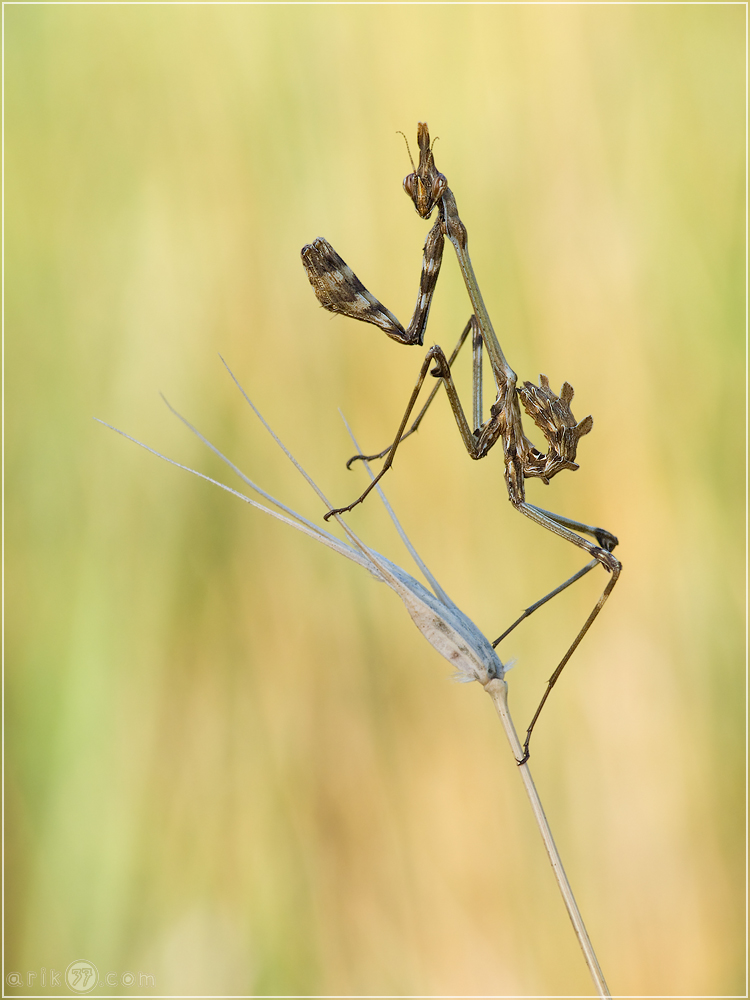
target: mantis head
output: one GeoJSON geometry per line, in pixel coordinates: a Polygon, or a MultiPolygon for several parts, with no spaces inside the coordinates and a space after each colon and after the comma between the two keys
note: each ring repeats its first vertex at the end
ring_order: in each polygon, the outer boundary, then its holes
{"type": "Polygon", "coordinates": [[[419,165],[415,169],[407,141],[407,148],[414,171],[405,177],[403,182],[404,190],[413,202],[417,213],[424,219],[428,219],[447,188],[447,179],[435,166],[427,123],[419,122],[418,127],[419,165]]]}

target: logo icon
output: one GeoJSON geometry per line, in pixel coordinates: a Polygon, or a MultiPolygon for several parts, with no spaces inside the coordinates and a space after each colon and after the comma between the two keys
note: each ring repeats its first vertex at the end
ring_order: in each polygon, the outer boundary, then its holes
{"type": "Polygon", "coordinates": [[[65,974],[65,981],[70,990],[80,994],[88,993],[98,984],[98,970],[94,964],[86,960],[76,960],[68,965],[65,974]]]}

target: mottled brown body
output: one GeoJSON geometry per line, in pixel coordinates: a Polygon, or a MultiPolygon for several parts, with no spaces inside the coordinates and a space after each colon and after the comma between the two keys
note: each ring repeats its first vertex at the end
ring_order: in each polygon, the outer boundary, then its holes
{"type": "Polygon", "coordinates": [[[343,513],[360,504],[392,464],[399,443],[417,429],[441,384],[445,387],[462,440],[471,458],[480,460],[501,440],[509,500],[523,515],[588,552],[591,562],[562,585],[526,611],[494,644],[498,643],[520,620],[600,563],[612,575],[600,599],[548,683],[548,687],[529,728],[523,751],[527,760],[530,735],[543,704],[557,678],[616,583],[622,566],[612,553],[619,540],[608,531],[536,507],[525,500],[525,479],[537,478],[547,485],[560,470],[578,470],[576,456],[579,439],[593,429],[591,415],[577,423],[570,406],[575,390],[565,381],[559,396],[552,391],[547,376],[540,375],[539,385],[526,381],[518,388],[516,375],[504,356],[481,295],[469,256],[467,230],[459,216],[455,199],[444,175],[436,169],[427,123],[418,123],[419,165],[402,182],[420,218],[429,219],[435,207],[439,213],[425,241],[419,293],[412,319],[406,328],[365,286],[326,240],[319,238],[302,249],[302,261],[319,302],[327,310],[378,326],[391,338],[406,345],[422,345],[432,299],[441,268],[445,238],[453,245],[472,306],[473,312],[450,359],[438,345],[428,351],[393,445],[374,456],[355,455],[349,462],[386,457],[383,467],[365,491],[352,504],[326,514],[343,513]],[[451,374],[451,365],[470,332],[474,351],[473,429],[468,423],[451,374]],[[483,349],[488,354],[497,394],[486,421],[482,421],[481,370],[483,349]],[[406,427],[431,364],[435,364],[430,374],[440,379],[408,431],[406,427]],[[524,434],[521,405],[548,442],[544,454],[524,434]]]}

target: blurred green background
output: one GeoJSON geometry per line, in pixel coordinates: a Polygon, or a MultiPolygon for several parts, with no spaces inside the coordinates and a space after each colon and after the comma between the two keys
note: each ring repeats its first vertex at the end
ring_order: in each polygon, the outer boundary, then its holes
{"type": "MultiPolygon", "coordinates": [[[[580,472],[528,486],[531,501],[611,529],[620,537],[623,579],[555,691],[535,736],[531,766],[611,989],[620,995],[737,994],[743,990],[744,18],[743,5],[543,6],[6,6],[6,379],[7,383],[6,966],[42,994],[40,973],[85,957],[123,993],[123,974],[151,974],[156,994],[590,994],[590,984],[493,708],[477,685],[452,685],[449,665],[420,638],[396,597],[353,565],[94,424],[97,415],[184,463],[237,484],[161,403],[160,391],[261,484],[316,520],[324,510],[250,413],[216,357],[220,351],[269,420],[334,502],[347,503],[363,488],[363,473],[343,469],[352,448],[337,411],[340,406],[366,449],[382,448],[392,437],[424,354],[318,308],[299,261],[300,246],[323,234],[403,322],[412,314],[426,229],[400,189],[410,165],[401,136],[426,119],[470,236],[471,255],[502,345],[520,376],[574,384],[576,417],[594,414],[594,432],[580,443],[580,472]]],[[[506,498],[499,452],[472,464],[442,396],[417,437],[406,444],[385,484],[406,529],[445,589],[491,638],[583,562],[580,553],[514,513],[506,498]]],[[[599,593],[604,575],[593,574],[532,618],[503,644],[517,726],[524,729],[547,678],[599,593]]],[[[451,348],[470,312],[453,254],[448,248],[426,339],[451,348]]],[[[369,544],[409,564],[375,499],[348,518],[369,544]]]]}

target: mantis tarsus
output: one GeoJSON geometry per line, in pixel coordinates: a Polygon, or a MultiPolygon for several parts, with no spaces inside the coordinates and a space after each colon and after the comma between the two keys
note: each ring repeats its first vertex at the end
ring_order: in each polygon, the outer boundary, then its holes
{"type": "Polygon", "coordinates": [[[480,293],[467,248],[467,230],[459,216],[455,199],[444,175],[436,169],[427,123],[418,123],[419,164],[402,183],[421,218],[428,219],[436,207],[439,214],[425,241],[419,297],[410,323],[405,329],[394,315],[370,293],[328,242],[320,237],[301,251],[302,261],[319,302],[327,310],[376,325],[391,338],[407,345],[422,345],[430,307],[440,270],[445,238],[449,239],[455,250],[473,310],[450,359],[439,346],[430,347],[393,443],[376,456],[354,455],[348,462],[386,457],[382,469],[353,504],[328,512],[325,518],[348,511],[363,501],[391,465],[400,442],[415,431],[440,387],[443,383],[463,442],[471,459],[482,459],[499,440],[502,444],[507,492],[512,505],[531,520],[586,551],[591,559],[582,569],[527,610],[492,645],[496,645],[525,617],[600,564],[610,575],[603,593],[549,680],[546,690],[527,730],[522,763],[528,759],[531,733],[553,686],[615,586],[622,566],[612,553],[619,540],[608,531],[542,509],[525,501],[526,478],[539,478],[546,484],[561,470],[579,468],[575,461],[578,440],[593,428],[591,415],[576,423],[570,408],[574,388],[565,381],[559,396],[551,390],[547,377],[541,374],[539,386],[527,381],[518,386],[517,376],[505,358],[480,293]],[[473,431],[468,423],[451,374],[451,365],[470,332],[472,336],[473,362],[473,431]],[[496,397],[486,421],[482,417],[482,349],[487,351],[496,388],[496,397]],[[431,374],[440,380],[407,432],[406,428],[430,366],[434,363],[431,374]],[[547,440],[547,453],[540,452],[524,434],[520,404],[547,440]]]}

